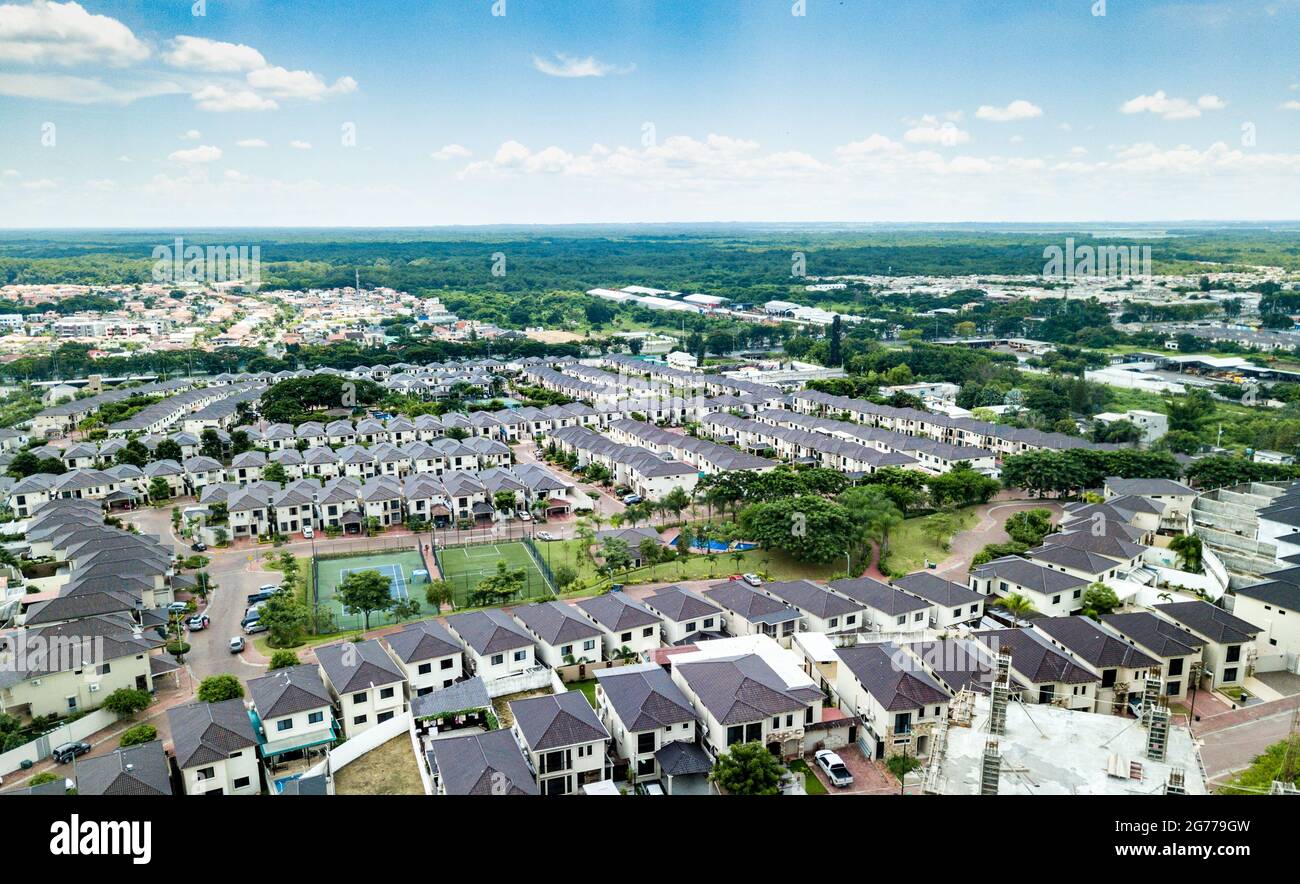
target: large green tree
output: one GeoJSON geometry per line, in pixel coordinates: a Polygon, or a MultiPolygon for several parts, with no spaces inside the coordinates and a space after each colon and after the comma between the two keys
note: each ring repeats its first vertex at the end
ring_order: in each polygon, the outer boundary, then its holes
{"type": "Polygon", "coordinates": [[[709,779],[729,794],[751,796],[778,795],[780,790],[780,784],[784,769],[779,760],[760,742],[735,743],[725,752],[718,755],[709,779]]]}

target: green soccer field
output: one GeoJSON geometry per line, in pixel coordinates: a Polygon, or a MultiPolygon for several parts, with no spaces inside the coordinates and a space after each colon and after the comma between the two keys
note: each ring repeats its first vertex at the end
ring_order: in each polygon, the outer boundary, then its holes
{"type": "Polygon", "coordinates": [[[518,599],[527,599],[552,596],[552,592],[546,580],[524,545],[516,542],[442,548],[437,551],[443,577],[453,588],[454,604],[458,607],[466,605],[472,592],[482,578],[497,574],[497,562],[504,562],[508,570],[525,570],[525,586],[518,599]]]}

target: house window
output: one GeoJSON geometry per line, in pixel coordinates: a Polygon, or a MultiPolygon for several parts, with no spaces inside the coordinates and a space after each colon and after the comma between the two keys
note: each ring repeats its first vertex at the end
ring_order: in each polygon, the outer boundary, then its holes
{"type": "Polygon", "coordinates": [[[1055,689],[1053,685],[1048,684],[1040,686],[1038,703],[1043,704],[1049,704],[1054,700],[1055,689]]]}
{"type": "Polygon", "coordinates": [[[1234,645],[1227,648],[1226,655],[1226,662],[1235,663],[1240,660],[1241,645],[1234,645]]]}
{"type": "Polygon", "coordinates": [[[502,664],[504,661],[504,655],[500,654],[494,654],[490,659],[490,664],[494,666],[502,664]]]}
{"type": "Polygon", "coordinates": [[[1061,596],[1059,594],[1052,597],[1052,604],[1054,605],[1059,604],[1061,600],[1061,596]]]}
{"type": "Polygon", "coordinates": [[[562,656],[571,656],[573,652],[573,646],[570,644],[561,646],[560,650],[562,656]]]}
{"type": "Polygon", "coordinates": [[[838,618],[831,618],[828,622],[829,627],[834,628],[838,625],[838,618]]]}
{"type": "Polygon", "coordinates": [[[910,733],[911,727],[911,712],[897,713],[894,720],[894,729],[895,733],[903,734],[910,733]]]}
{"type": "Polygon", "coordinates": [[[517,662],[523,661],[527,658],[527,654],[526,650],[516,650],[513,655],[513,660],[517,662]]]}
{"type": "Polygon", "coordinates": [[[652,625],[651,627],[645,627],[642,632],[642,637],[650,637],[654,635],[655,629],[652,625]]]}
{"type": "Polygon", "coordinates": [[[627,643],[632,640],[632,632],[628,631],[630,632],[625,632],[620,635],[620,642],[627,643]]]}
{"type": "Polygon", "coordinates": [[[703,630],[712,630],[714,625],[714,620],[711,616],[710,618],[706,618],[703,622],[703,630]]]}
{"type": "Polygon", "coordinates": [[[451,669],[454,663],[454,659],[450,657],[443,659],[440,663],[440,668],[444,670],[451,669]]]}
{"type": "Polygon", "coordinates": [[[656,765],[655,759],[650,758],[637,761],[637,776],[651,776],[655,773],[656,765]]]}
{"type": "Polygon", "coordinates": [[[1166,693],[1170,696],[1176,696],[1180,694],[1181,690],[1181,685],[1180,681],[1171,681],[1166,684],[1166,693]]]}
{"type": "Polygon", "coordinates": [[[353,725],[358,725],[363,724],[367,722],[367,715],[362,714],[354,717],[353,720],[353,725]]]}
{"type": "Polygon", "coordinates": [[[393,697],[394,693],[394,687],[387,687],[380,690],[380,699],[389,699],[393,697]]]}
{"type": "Polygon", "coordinates": [[[1117,678],[1117,669],[1108,669],[1103,670],[1102,679],[1102,688],[1108,688],[1112,687],[1116,684],[1117,678]]]}
{"type": "Polygon", "coordinates": [[[1223,677],[1223,681],[1229,683],[1237,681],[1237,669],[1233,667],[1224,670],[1223,677]]]}
{"type": "Polygon", "coordinates": [[[233,780],[233,787],[236,789],[247,788],[250,784],[250,777],[241,777],[233,780]]]}
{"type": "Polygon", "coordinates": [[[1177,658],[1170,661],[1168,665],[1168,674],[1170,677],[1182,675],[1184,666],[1184,658],[1177,658]]]}
{"type": "Polygon", "coordinates": [[[309,713],[308,718],[308,724],[317,724],[323,722],[323,712],[319,711],[309,713]]]}
{"type": "Polygon", "coordinates": [[[390,710],[379,714],[376,723],[383,723],[393,718],[396,712],[390,710]]]}
{"type": "Polygon", "coordinates": [[[432,670],[432,663],[424,663],[419,665],[418,670],[418,674],[422,675],[429,674],[432,670]]]}
{"type": "Polygon", "coordinates": [[[656,736],[654,732],[645,732],[637,735],[637,754],[649,754],[654,752],[656,748],[656,736]]]}
{"type": "Polygon", "coordinates": [[[352,695],[352,702],[355,704],[360,704],[366,702],[367,698],[367,692],[359,692],[352,695]]]}
{"type": "Polygon", "coordinates": [[[292,728],[293,724],[292,718],[286,718],[277,722],[276,728],[278,732],[283,732],[292,728]]]}
{"type": "Polygon", "coordinates": [[[961,615],[961,609],[957,608],[952,611],[952,616],[958,619],[961,615]]]}
{"type": "Polygon", "coordinates": [[[896,625],[903,626],[906,622],[906,615],[901,615],[896,618],[896,625]]]}
{"type": "Polygon", "coordinates": [[[594,638],[590,638],[581,644],[584,651],[592,651],[596,650],[596,641],[594,638]]]}
{"type": "Polygon", "coordinates": [[[809,724],[813,723],[814,717],[814,711],[812,707],[806,707],[804,715],[804,723],[809,724]]]}

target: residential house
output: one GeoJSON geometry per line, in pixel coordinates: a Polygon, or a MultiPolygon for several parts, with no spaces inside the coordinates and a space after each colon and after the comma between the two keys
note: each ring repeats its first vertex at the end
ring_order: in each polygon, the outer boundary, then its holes
{"type": "Polygon", "coordinates": [[[359,642],[344,642],[317,647],[315,653],[328,687],[340,712],[339,719],[342,723],[345,737],[350,739],[377,725],[387,721],[406,710],[406,675],[403,668],[391,657],[383,644],[377,638],[359,642]]]}
{"type": "Polygon", "coordinates": [[[168,709],[168,718],[176,765],[180,771],[185,793],[191,795],[224,794],[230,795],[259,794],[261,789],[257,750],[258,740],[242,698],[214,702],[195,702],[168,709]]]}
{"type": "Polygon", "coordinates": [[[536,773],[539,791],[544,795],[561,795],[579,792],[582,786],[606,779],[606,742],[610,735],[581,691],[572,691],[511,701],[510,707],[514,722],[512,729],[536,773]]]}
{"type": "Polygon", "coordinates": [[[382,637],[402,666],[413,697],[426,695],[437,689],[446,688],[462,678],[464,672],[462,647],[445,627],[437,621],[427,620],[414,623],[397,632],[382,637]]]}

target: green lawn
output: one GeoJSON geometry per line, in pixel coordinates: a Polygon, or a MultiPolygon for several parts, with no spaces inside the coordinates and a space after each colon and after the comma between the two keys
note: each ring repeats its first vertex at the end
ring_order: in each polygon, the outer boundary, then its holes
{"type": "Polygon", "coordinates": [[[596,681],[594,678],[581,681],[573,682],[567,684],[568,689],[572,691],[581,691],[594,710],[596,703],[595,693],[596,681]]]}
{"type": "Polygon", "coordinates": [[[789,768],[793,771],[803,773],[805,777],[805,789],[808,795],[825,795],[829,792],[809,766],[803,759],[796,759],[789,764],[789,768]]]}
{"type": "Polygon", "coordinates": [[[976,523],[975,507],[968,507],[949,513],[938,513],[906,520],[890,534],[886,567],[881,569],[894,574],[905,574],[924,569],[926,561],[942,562],[948,555],[947,546],[955,534],[968,529],[976,523]]]}

